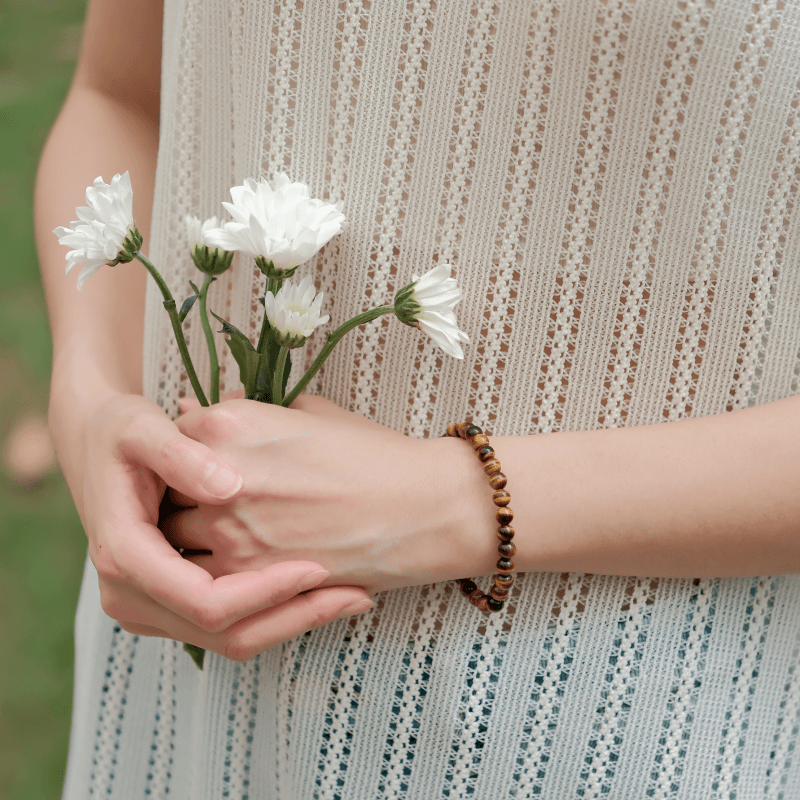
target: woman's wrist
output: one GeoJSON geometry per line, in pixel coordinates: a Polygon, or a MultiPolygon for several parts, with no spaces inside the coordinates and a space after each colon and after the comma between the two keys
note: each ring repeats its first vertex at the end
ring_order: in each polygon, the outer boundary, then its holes
{"type": "Polygon", "coordinates": [[[438,522],[434,536],[437,550],[448,558],[447,566],[450,579],[492,574],[497,557],[495,508],[492,502],[492,491],[479,462],[468,443],[459,439],[438,438],[426,440],[429,450],[428,462],[437,465],[437,480],[429,484],[436,498],[437,516],[438,522]]]}
{"type": "Polygon", "coordinates": [[[113,365],[115,361],[106,359],[90,342],[84,346],[70,346],[65,342],[54,356],[50,390],[49,413],[49,428],[61,468],[77,501],[77,481],[84,458],[86,433],[97,413],[108,403],[120,396],[139,393],[139,384],[113,365]]]}

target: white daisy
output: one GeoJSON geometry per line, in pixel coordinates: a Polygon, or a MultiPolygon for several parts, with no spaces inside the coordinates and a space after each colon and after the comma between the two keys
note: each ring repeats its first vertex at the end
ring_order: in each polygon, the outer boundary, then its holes
{"type": "Polygon", "coordinates": [[[469,343],[467,335],[458,328],[453,308],[462,298],[462,293],[455,279],[450,277],[451,265],[444,263],[432,269],[420,277],[412,274],[412,283],[400,290],[396,296],[394,305],[397,316],[404,323],[418,327],[433,339],[436,344],[447,354],[460,359],[464,358],[460,343],[469,343]]]}
{"type": "Polygon", "coordinates": [[[345,220],[341,202],[335,205],[310,197],[309,187],[301,183],[293,183],[285,173],[279,173],[271,184],[262,178],[259,182],[246,178],[244,185],[231,188],[232,203],[222,203],[234,220],[205,233],[205,243],[209,246],[231,251],[249,252],[255,257],[262,271],[270,277],[289,277],[298,266],[312,257],[334,236],[341,232],[345,220]]]}
{"type": "Polygon", "coordinates": [[[129,173],[114,175],[110,184],[105,184],[101,177],[97,177],[94,182],[86,191],[87,206],[75,209],[79,220],[71,222],[69,228],[59,227],[54,230],[60,244],[74,248],[67,254],[66,274],[77,264],[85,264],[78,277],[78,290],[102,266],[129,262],[133,259],[141,246],[142,238],[135,226],[132,214],[132,190],[129,173]]]}
{"type": "Polygon", "coordinates": [[[324,293],[317,294],[310,276],[306,276],[299,284],[293,285],[291,280],[286,280],[276,296],[269,290],[265,298],[265,310],[271,326],[276,333],[282,345],[292,348],[302,346],[317,327],[326,323],[329,319],[329,315],[319,316],[324,293]]]}

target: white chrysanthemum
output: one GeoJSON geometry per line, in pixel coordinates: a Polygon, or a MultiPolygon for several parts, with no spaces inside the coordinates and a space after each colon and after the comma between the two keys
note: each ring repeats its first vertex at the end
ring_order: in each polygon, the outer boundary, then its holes
{"type": "Polygon", "coordinates": [[[225,272],[231,266],[234,253],[219,249],[213,246],[209,247],[206,236],[209,231],[217,228],[219,224],[218,218],[214,216],[202,222],[196,216],[186,215],[184,219],[191,248],[191,253],[194,264],[202,272],[214,276],[218,276],[225,272]]]}
{"type": "Polygon", "coordinates": [[[231,189],[232,203],[222,203],[234,219],[221,227],[209,230],[205,235],[206,245],[232,251],[244,251],[272,263],[278,271],[292,270],[312,257],[334,236],[341,232],[344,221],[341,202],[335,205],[310,197],[309,187],[301,183],[292,183],[286,173],[279,173],[271,184],[262,178],[259,182],[247,178],[243,185],[231,189]]]}
{"type": "Polygon", "coordinates": [[[208,242],[205,240],[205,236],[208,231],[219,227],[219,222],[218,217],[214,216],[202,222],[196,216],[190,215],[186,215],[184,219],[188,235],[188,239],[191,247],[199,246],[208,246],[208,242]]]}
{"type": "Polygon", "coordinates": [[[105,184],[100,176],[86,191],[87,206],[75,209],[79,220],[70,223],[69,228],[59,227],[54,230],[60,244],[74,248],[67,254],[66,274],[77,264],[85,264],[78,277],[78,290],[103,265],[131,261],[141,245],[141,237],[135,227],[132,212],[132,190],[129,173],[114,175],[110,184],[105,184]]]}
{"type": "Polygon", "coordinates": [[[299,284],[293,285],[291,280],[286,280],[276,296],[269,290],[265,297],[265,312],[272,327],[277,333],[282,344],[291,348],[301,346],[317,327],[326,323],[329,319],[328,315],[320,317],[320,310],[324,293],[317,294],[310,276],[306,276],[299,284]]]}
{"type": "Polygon", "coordinates": [[[458,328],[453,308],[462,298],[462,293],[455,279],[450,277],[451,269],[450,264],[442,264],[432,269],[420,277],[412,275],[413,283],[401,290],[395,300],[395,310],[399,319],[407,324],[415,325],[432,338],[437,345],[447,354],[460,359],[464,358],[460,343],[469,343],[467,335],[458,328]]]}

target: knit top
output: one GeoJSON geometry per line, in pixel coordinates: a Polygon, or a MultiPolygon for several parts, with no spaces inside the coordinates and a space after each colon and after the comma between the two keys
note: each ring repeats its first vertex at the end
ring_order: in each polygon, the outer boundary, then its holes
{"type": "MultiPolygon", "coordinates": [[[[724,412],[796,394],[800,377],[800,2],[763,0],[166,0],[161,129],[152,241],[144,245],[181,301],[194,274],[182,217],[218,215],[232,185],[281,171],[310,185],[313,196],[343,201],[348,227],[302,270],[325,292],[330,329],[367,307],[387,302],[414,274],[448,261],[464,292],[457,319],[470,338],[463,362],[445,356],[424,336],[385,317],[345,337],[308,390],[412,437],[440,436],[449,422],[469,418],[499,436],[648,424],[724,412]]],[[[284,800],[490,798],[791,798],[800,796],[800,583],[796,576],[698,580],[541,573],[521,575],[503,612],[486,617],[464,601],[453,583],[381,593],[372,612],[323,627],[239,665],[211,654],[201,674],[175,642],[129,636],[103,617],[90,565],[79,611],[75,720],[65,800],[90,797],[284,800]]],[[[188,389],[161,298],[151,285],[146,308],[145,392],[173,416],[188,389]]],[[[240,256],[212,289],[212,306],[256,341],[265,282],[249,257],[240,256]]],[[[198,319],[185,328],[202,381],[205,346],[198,319]]],[[[314,357],[326,338],[322,328],[295,359],[294,374],[314,357]]],[[[222,376],[227,389],[235,388],[239,372],[226,354],[222,376]]]]}

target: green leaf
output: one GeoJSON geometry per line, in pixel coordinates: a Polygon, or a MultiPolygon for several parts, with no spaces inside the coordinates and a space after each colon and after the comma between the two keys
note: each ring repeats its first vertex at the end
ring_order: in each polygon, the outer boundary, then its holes
{"type": "Polygon", "coordinates": [[[199,647],[188,643],[184,643],[183,648],[190,656],[200,670],[202,670],[204,665],[204,657],[206,652],[205,649],[199,647]]]}
{"type": "Polygon", "coordinates": [[[183,322],[197,299],[198,299],[198,293],[188,297],[183,303],[179,312],[179,319],[181,323],[183,322]]]}
{"type": "Polygon", "coordinates": [[[232,325],[212,311],[209,312],[223,325],[222,332],[230,337],[225,340],[240,369],[240,381],[245,390],[245,395],[249,400],[255,396],[257,379],[259,372],[259,367],[262,357],[253,346],[248,337],[232,325]]]}

